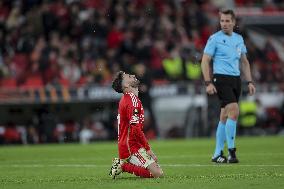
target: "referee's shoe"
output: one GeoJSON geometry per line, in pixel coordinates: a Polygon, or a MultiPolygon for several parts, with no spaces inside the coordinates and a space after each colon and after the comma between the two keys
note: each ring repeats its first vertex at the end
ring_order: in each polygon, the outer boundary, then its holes
{"type": "Polygon", "coordinates": [[[223,151],[221,151],[220,155],[214,158],[212,157],[211,161],[217,163],[227,163],[227,159],[224,155],[223,157],[223,151]]]}
{"type": "Polygon", "coordinates": [[[236,156],[236,148],[231,148],[233,149],[228,149],[229,153],[228,159],[228,163],[239,163],[239,161],[236,156]]]}

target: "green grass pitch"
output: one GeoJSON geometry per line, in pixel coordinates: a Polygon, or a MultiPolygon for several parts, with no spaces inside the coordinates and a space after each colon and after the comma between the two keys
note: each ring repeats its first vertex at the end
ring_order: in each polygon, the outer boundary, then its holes
{"type": "Polygon", "coordinates": [[[176,189],[189,188],[239,188],[253,188],[258,189],[265,188],[284,189],[284,136],[277,137],[253,137],[237,138],[237,154],[240,160],[240,164],[227,164],[219,165],[209,162],[214,148],[214,139],[165,140],[150,141],[152,148],[158,157],[165,174],[165,178],[155,179],[143,179],[135,177],[127,173],[121,174],[117,179],[113,180],[108,176],[112,158],[117,156],[117,147],[115,142],[98,142],[87,145],[73,144],[64,144],[20,146],[5,146],[0,147],[0,188],[3,189],[27,188],[25,189],[42,188],[63,188],[79,188],[126,189],[134,188],[165,189],[172,188],[176,189]]]}

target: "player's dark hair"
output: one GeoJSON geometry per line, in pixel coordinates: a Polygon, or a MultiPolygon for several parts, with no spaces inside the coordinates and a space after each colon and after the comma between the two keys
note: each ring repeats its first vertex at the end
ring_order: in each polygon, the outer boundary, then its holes
{"type": "Polygon", "coordinates": [[[230,9],[225,9],[227,10],[221,10],[220,13],[223,14],[227,15],[231,15],[232,20],[236,20],[236,17],[234,11],[230,9]]]}
{"type": "Polygon", "coordinates": [[[119,93],[123,93],[122,84],[123,76],[124,72],[123,71],[119,71],[115,76],[113,81],[112,83],[112,87],[115,91],[119,93]]]}

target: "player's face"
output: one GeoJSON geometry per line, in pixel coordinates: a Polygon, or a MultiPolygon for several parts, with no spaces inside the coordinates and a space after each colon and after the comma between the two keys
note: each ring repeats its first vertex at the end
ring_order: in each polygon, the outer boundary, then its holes
{"type": "Polygon", "coordinates": [[[126,72],[123,76],[123,82],[125,87],[129,87],[136,88],[138,87],[140,82],[136,77],[135,75],[126,74],[126,72]]]}
{"type": "Polygon", "coordinates": [[[224,33],[229,34],[231,34],[233,31],[233,29],[235,25],[235,21],[230,14],[221,14],[220,17],[220,21],[221,29],[222,29],[224,33]]]}

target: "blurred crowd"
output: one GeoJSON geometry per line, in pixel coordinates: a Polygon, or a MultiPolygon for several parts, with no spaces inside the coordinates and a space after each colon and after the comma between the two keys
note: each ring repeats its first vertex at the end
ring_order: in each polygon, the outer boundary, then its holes
{"type": "MultiPolygon", "coordinates": [[[[116,105],[112,105],[116,107],[110,112],[102,110],[91,113],[83,116],[81,120],[72,119],[61,120],[53,109],[55,108],[51,106],[43,106],[33,117],[28,123],[22,124],[16,124],[12,121],[4,125],[0,125],[0,144],[29,144],[52,143],[63,143],[78,142],[85,144],[96,141],[115,140],[117,139],[117,125],[118,125],[116,117],[117,113],[117,109],[116,105]]],[[[145,135],[149,140],[157,138],[157,132],[153,124],[155,123],[150,114],[149,110],[145,109],[144,131],[145,135]]]]}
{"type": "MultiPolygon", "coordinates": [[[[210,34],[218,29],[216,21],[219,9],[210,0],[120,0],[24,0],[1,0],[0,6],[0,78],[2,87],[31,86],[38,87],[46,85],[68,85],[109,84],[114,73],[119,70],[133,72],[137,64],[142,63],[151,71],[151,77],[154,81],[189,80],[201,80],[199,65],[200,59],[203,48],[210,34]]],[[[250,60],[253,64],[255,79],[260,82],[274,82],[283,81],[284,69],[283,62],[279,60],[276,52],[271,45],[267,44],[264,49],[259,49],[247,39],[250,60]],[[269,74],[268,69],[277,74],[269,74]]],[[[237,5],[256,4],[260,1],[235,1],[237,5]]],[[[239,32],[245,34],[245,30],[239,26],[239,32]]],[[[268,2],[274,5],[273,1],[268,2]]]]}
{"type": "Polygon", "coordinates": [[[236,7],[242,7],[251,8],[249,7],[255,8],[253,7],[261,8],[263,11],[268,12],[283,11],[284,9],[284,5],[282,0],[234,0],[234,3],[236,7]]]}
{"type": "MultiPolygon", "coordinates": [[[[219,8],[209,0],[0,0],[0,89],[20,87],[24,88],[49,86],[70,86],[109,85],[112,79],[113,74],[120,70],[137,74],[144,83],[140,88],[143,102],[149,111],[150,119],[156,124],[151,108],[151,101],[148,90],[152,84],[157,85],[174,81],[186,81],[201,86],[202,78],[200,67],[200,58],[204,47],[209,36],[218,29],[218,14],[219,8]]],[[[263,49],[259,49],[247,36],[246,31],[242,26],[241,21],[236,30],[244,35],[253,72],[253,77],[257,83],[277,83],[282,90],[284,90],[284,62],[280,60],[276,50],[269,40],[263,49]]],[[[282,10],[284,7],[278,6],[281,2],[276,0],[264,1],[251,0],[249,1],[235,0],[235,6],[256,6],[263,4],[265,9],[272,11],[282,10]]],[[[89,126],[81,123],[78,128],[74,122],[72,129],[77,133],[73,140],[79,140],[80,136],[95,136],[89,126]]],[[[65,122],[64,127],[57,124],[56,128],[51,132],[58,137],[52,140],[61,140],[61,134],[67,127],[65,122]]],[[[44,141],[37,132],[32,127],[24,132],[20,131],[17,136],[21,137],[21,133],[37,133],[32,138],[36,141],[44,141]]],[[[154,137],[158,133],[154,127],[152,131],[154,137]]],[[[108,138],[108,132],[106,131],[103,138],[108,138]]],[[[4,137],[3,126],[0,130],[4,137]]],[[[16,128],[12,124],[6,127],[16,128]]],[[[98,124],[102,129],[104,124],[98,124]]]]}
{"type": "Polygon", "coordinates": [[[197,54],[201,52],[208,37],[212,31],[208,24],[208,14],[218,12],[210,4],[210,2],[194,1],[168,1],[158,0],[152,1],[144,0],[124,1],[108,0],[86,0],[82,1],[72,0],[22,0],[6,0],[0,2],[0,40],[1,46],[0,65],[2,86],[56,85],[99,84],[106,84],[110,82],[112,74],[118,70],[132,71],[138,63],[143,63],[149,68],[154,79],[182,79],[186,77],[180,65],[175,73],[165,73],[163,62],[167,59],[176,59],[180,62],[191,59],[195,64],[198,60],[197,54]]]}

